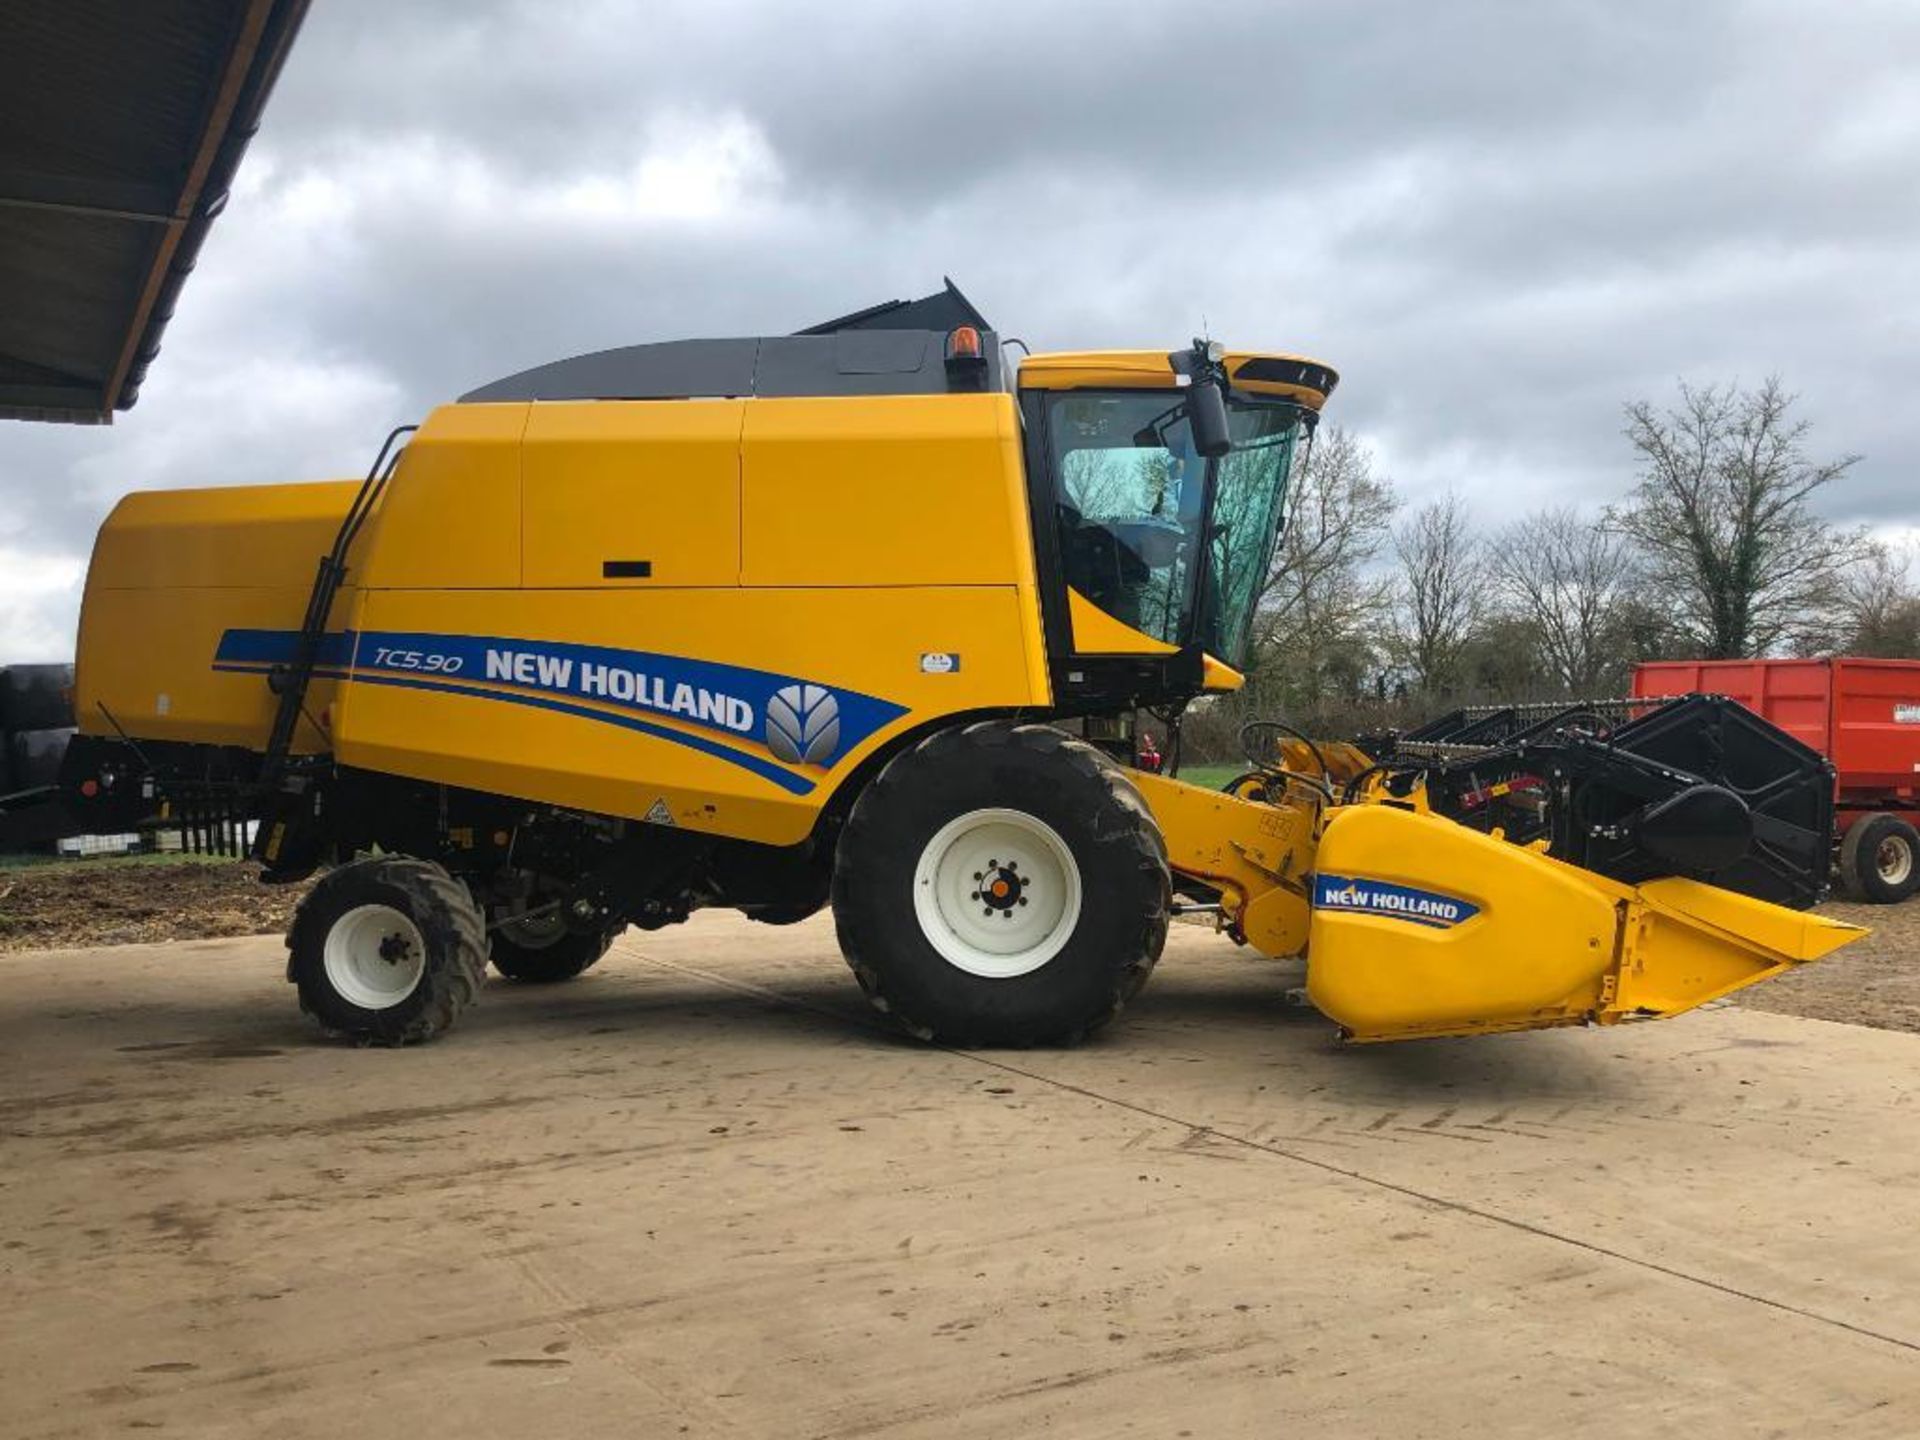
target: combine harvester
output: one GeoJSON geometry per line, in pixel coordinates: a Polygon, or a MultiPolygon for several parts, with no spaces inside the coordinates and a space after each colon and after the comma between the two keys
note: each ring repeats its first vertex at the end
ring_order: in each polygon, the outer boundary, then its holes
{"type": "Polygon", "coordinates": [[[994,332],[950,286],[787,337],[648,344],[560,361],[483,387],[390,438],[365,481],[131,495],[105,523],[91,565],[79,634],[76,737],[54,793],[14,798],[0,835],[79,833],[189,818],[198,828],[253,824],[268,882],[324,873],[291,926],[288,977],[327,1029],[380,1044],[429,1039],[476,996],[485,963],[518,980],[562,980],[594,964],[623,926],[658,927],[719,906],[780,925],[832,906],[842,949],[872,1002],[917,1035],[966,1046],[1069,1043],[1111,1020],[1149,977],[1176,909],[1210,912],[1225,935],[1267,956],[1308,955],[1307,995],[1353,1040],[1482,1033],[1671,1015],[1821,956],[1863,932],[1803,912],[1823,894],[1832,791],[1825,763],[1796,741],[1725,702],[1693,697],[1602,738],[1547,723],[1503,753],[1507,774],[1292,740],[1225,794],[1129,768],[1123,717],[1238,688],[1253,609],[1282,523],[1287,483],[1337,377],[1315,360],[1221,348],[1031,355],[1010,370],[994,332]]]}

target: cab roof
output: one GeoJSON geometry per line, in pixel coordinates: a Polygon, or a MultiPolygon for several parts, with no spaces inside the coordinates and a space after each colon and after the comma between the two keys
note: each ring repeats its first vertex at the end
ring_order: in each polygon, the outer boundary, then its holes
{"type": "MultiPolygon", "coordinates": [[[[1076,389],[1080,388],[1145,389],[1168,388],[1178,383],[1168,351],[1118,350],[1047,353],[1025,357],[1018,367],[1018,384],[1024,389],[1076,389]]],[[[1233,388],[1252,394],[1283,396],[1318,411],[1339,382],[1337,372],[1320,361],[1288,354],[1228,351],[1223,362],[1233,388]]]]}

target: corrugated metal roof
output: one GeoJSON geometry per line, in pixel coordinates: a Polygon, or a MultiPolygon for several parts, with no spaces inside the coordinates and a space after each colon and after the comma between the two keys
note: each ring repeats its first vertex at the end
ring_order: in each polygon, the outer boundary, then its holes
{"type": "Polygon", "coordinates": [[[6,0],[0,7],[0,417],[100,423],[132,405],[207,230],[224,205],[235,173],[309,0],[6,0]]]}

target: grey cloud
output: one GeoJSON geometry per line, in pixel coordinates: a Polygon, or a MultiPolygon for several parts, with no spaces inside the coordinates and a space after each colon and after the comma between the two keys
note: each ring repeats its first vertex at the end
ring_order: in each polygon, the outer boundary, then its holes
{"type": "MultiPolygon", "coordinates": [[[[1896,4],[1254,6],[1214,13],[1128,5],[654,4],[329,3],[314,8],[228,213],[215,230],[139,406],[109,433],[0,427],[0,552],[81,554],[106,507],[123,488],[353,473],[388,426],[482,381],[562,354],[649,338],[784,330],[954,275],[1002,326],[1040,346],[1173,344],[1205,324],[1229,339],[1322,355],[1346,374],[1334,413],[1378,444],[1413,497],[1457,487],[1492,521],[1545,500],[1606,501],[1630,483],[1620,403],[1669,393],[1673,380],[1783,376],[1804,395],[1820,447],[1869,457],[1828,499],[1835,517],[1920,526],[1920,428],[1905,397],[1920,276],[1920,104],[1905,58],[1920,51],[1920,13],[1896,4]]],[[[72,596],[49,591],[41,615],[69,625],[72,596]]]]}

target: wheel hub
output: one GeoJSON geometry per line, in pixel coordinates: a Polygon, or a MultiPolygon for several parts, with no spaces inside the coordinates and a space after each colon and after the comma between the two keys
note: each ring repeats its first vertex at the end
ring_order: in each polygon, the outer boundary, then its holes
{"type": "Polygon", "coordinates": [[[1882,881],[1892,885],[1898,885],[1905,882],[1912,870],[1914,859],[1911,848],[1901,836],[1895,835],[1882,840],[1876,851],[1876,866],[1882,881]]]}
{"type": "Polygon", "coordinates": [[[1009,979],[1033,972],[1057,955],[1077,926],[1081,904],[1080,870],[1069,846],[1051,826],[1023,810],[996,808],[969,812],[944,825],[925,845],[914,875],[914,907],[922,933],[937,952],[957,968],[985,979],[1009,979]]]}
{"type": "Polygon", "coordinates": [[[973,878],[979,888],[971,893],[970,898],[981,901],[984,914],[990,917],[996,915],[1011,921],[1015,908],[1029,904],[1026,891],[1033,881],[1019,873],[1017,861],[1009,861],[1003,865],[996,859],[988,859],[988,870],[974,872],[973,878]]]}

